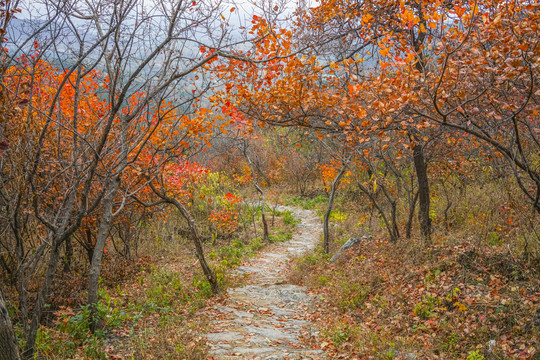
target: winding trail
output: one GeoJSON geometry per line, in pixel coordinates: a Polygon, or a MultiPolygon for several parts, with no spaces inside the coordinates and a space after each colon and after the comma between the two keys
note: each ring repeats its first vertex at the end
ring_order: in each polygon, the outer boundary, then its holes
{"type": "Polygon", "coordinates": [[[322,228],[316,211],[282,206],[278,210],[291,210],[300,221],[291,241],[274,244],[244,265],[236,269],[238,275],[249,274],[247,286],[229,289],[223,303],[215,306],[211,309],[212,327],[213,332],[205,334],[212,358],[217,360],[242,359],[325,359],[323,351],[309,348],[304,339],[317,335],[318,331],[304,316],[304,311],[309,305],[311,298],[306,292],[306,288],[286,283],[286,276],[290,259],[314,250],[320,238],[322,228]]]}

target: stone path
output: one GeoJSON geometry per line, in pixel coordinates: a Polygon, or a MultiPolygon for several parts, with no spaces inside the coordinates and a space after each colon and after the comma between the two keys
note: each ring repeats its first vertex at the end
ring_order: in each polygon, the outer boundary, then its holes
{"type": "Polygon", "coordinates": [[[210,347],[210,355],[212,359],[226,360],[233,359],[325,359],[324,353],[320,350],[311,349],[301,340],[317,335],[318,331],[310,322],[303,318],[304,310],[308,307],[311,300],[305,288],[285,283],[290,259],[312,251],[320,239],[322,226],[315,211],[281,206],[278,210],[292,210],[301,221],[291,240],[283,243],[274,244],[258,256],[236,270],[238,274],[249,274],[247,285],[240,288],[229,289],[223,304],[215,306],[212,310],[212,332],[205,335],[210,347]]]}

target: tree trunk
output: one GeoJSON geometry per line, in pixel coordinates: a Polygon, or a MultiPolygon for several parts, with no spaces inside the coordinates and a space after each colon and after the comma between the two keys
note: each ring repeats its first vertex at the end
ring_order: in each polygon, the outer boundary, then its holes
{"type": "Polygon", "coordinates": [[[389,229],[389,230],[391,234],[391,238],[392,242],[396,243],[400,236],[397,220],[397,204],[396,200],[393,199],[390,194],[387,190],[384,184],[381,184],[380,187],[382,190],[387,200],[390,205],[391,211],[390,215],[391,217],[391,229],[389,229]]]}
{"type": "MultiPolygon", "coordinates": [[[[373,207],[376,208],[382,218],[389,235],[392,242],[397,242],[397,238],[395,237],[395,233],[382,207],[380,206],[375,197],[375,194],[371,194],[368,189],[361,184],[361,182],[356,179],[359,189],[368,196],[373,207]]],[[[372,219],[373,211],[371,211],[370,222],[370,226],[371,228],[372,219]]]]}
{"type": "Polygon", "coordinates": [[[244,142],[244,155],[247,160],[251,170],[253,178],[254,186],[256,190],[259,194],[259,196],[261,203],[261,217],[263,225],[263,240],[268,243],[269,240],[269,234],[268,227],[265,216],[265,199],[264,192],[258,183],[258,177],[254,167],[254,165],[251,159],[247,153],[247,146],[244,142]]]}
{"type": "Polygon", "coordinates": [[[20,360],[18,346],[13,329],[11,321],[3,296],[1,289],[0,292],[0,360],[20,360]]]}
{"type": "MultiPolygon", "coordinates": [[[[418,191],[419,195],[419,211],[418,215],[419,219],[421,237],[425,245],[431,244],[431,220],[429,215],[430,207],[430,202],[429,183],[427,173],[427,166],[422,145],[417,140],[413,150],[413,154],[414,164],[419,185],[418,191]]],[[[418,54],[415,68],[421,73],[425,73],[425,63],[422,51],[422,46],[426,38],[426,32],[419,31],[418,34],[411,32],[411,39],[416,53],[418,54]]],[[[422,26],[426,28],[426,18],[425,20],[422,4],[418,3],[413,3],[414,8],[422,26]]]]}
{"type": "Polygon", "coordinates": [[[86,238],[86,243],[83,243],[83,247],[84,247],[87,253],[89,263],[91,263],[93,258],[94,246],[92,242],[92,234],[91,230],[88,228],[84,230],[86,238]]]}
{"type": "Polygon", "coordinates": [[[415,210],[419,195],[419,191],[418,193],[417,191],[413,198],[409,200],[409,209],[408,220],[406,226],[406,238],[409,239],[411,238],[412,228],[415,210]]]}
{"type": "Polygon", "coordinates": [[[219,286],[216,275],[210,267],[205,259],[202,239],[200,235],[194,218],[190,212],[181,202],[174,198],[167,196],[165,192],[159,190],[150,182],[150,186],[156,195],[160,197],[163,201],[176,207],[187,222],[192,234],[193,241],[196,250],[196,254],[204,274],[209,282],[213,293],[219,293],[219,286]]]}
{"type": "Polygon", "coordinates": [[[204,253],[202,242],[195,220],[189,211],[179,202],[175,200],[174,204],[188,223],[192,234],[198,260],[205,275],[211,286],[213,293],[219,293],[219,285],[217,281],[217,277],[208,264],[205,258],[204,253]]]}
{"type": "Polygon", "coordinates": [[[129,149],[128,140],[128,121],[124,118],[120,118],[120,160],[115,172],[111,174],[111,182],[105,184],[107,192],[103,199],[103,213],[100,221],[92,258],[89,276],[88,287],[88,302],[90,313],[89,325],[91,333],[95,332],[98,320],[96,310],[96,306],[98,302],[99,288],[99,283],[102,261],[106,242],[112,225],[114,200],[120,188],[121,182],[121,175],[127,166],[129,149]]]}
{"type": "Polygon", "coordinates": [[[71,267],[73,255],[73,248],[72,243],[71,236],[66,239],[65,246],[65,251],[64,266],[63,271],[64,273],[68,273],[71,271],[71,267]]]}
{"type": "Polygon", "coordinates": [[[431,245],[431,230],[430,207],[430,203],[429,182],[427,174],[427,167],[422,146],[420,144],[416,144],[413,148],[413,156],[415,169],[418,181],[419,205],[419,210],[418,214],[420,227],[420,231],[423,242],[427,245],[431,245]]]}
{"type": "Polygon", "coordinates": [[[261,207],[261,218],[263,225],[263,240],[267,242],[269,241],[269,232],[267,223],[265,215],[265,199],[263,190],[257,185],[259,184],[255,184],[255,186],[260,195],[261,207]]]}
{"type": "Polygon", "coordinates": [[[336,177],[334,179],[331,186],[326,212],[324,216],[323,229],[324,236],[323,239],[323,248],[325,253],[328,254],[329,252],[330,235],[329,234],[329,219],[333,205],[336,190],[339,184],[341,178],[345,172],[346,166],[347,165],[343,165],[336,177]]]}
{"type": "Polygon", "coordinates": [[[392,225],[392,230],[394,234],[394,242],[396,242],[400,238],[400,234],[397,219],[397,205],[396,201],[391,201],[390,203],[391,207],[392,225]]]}
{"type": "Polygon", "coordinates": [[[92,333],[95,331],[98,321],[96,311],[96,306],[98,299],[99,282],[103,255],[107,238],[112,224],[114,199],[120,186],[120,178],[117,174],[112,181],[109,190],[103,199],[103,213],[101,218],[94,248],[89,276],[88,287],[88,303],[90,311],[90,329],[92,333]]]}
{"type": "Polygon", "coordinates": [[[50,256],[42,286],[36,300],[31,322],[28,333],[26,337],[26,344],[23,356],[25,360],[33,359],[35,343],[44,307],[49,294],[50,287],[55,275],[60,257],[60,246],[63,239],[59,238],[53,237],[52,242],[52,247],[50,256]]]}

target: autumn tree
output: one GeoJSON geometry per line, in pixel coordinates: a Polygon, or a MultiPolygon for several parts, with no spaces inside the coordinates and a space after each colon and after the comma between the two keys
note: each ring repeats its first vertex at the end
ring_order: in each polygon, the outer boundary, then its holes
{"type": "MultiPolygon", "coordinates": [[[[537,78],[538,25],[537,4],[529,1],[501,2],[392,2],[383,4],[338,2],[325,2],[302,15],[308,19],[318,19],[320,24],[312,26],[320,36],[330,33],[344,42],[346,46],[334,41],[336,48],[341,49],[340,58],[345,60],[366,54],[366,46],[370,44],[379,64],[374,64],[372,75],[364,79],[360,78],[353,86],[359,86],[364,96],[365,92],[374,88],[380,98],[376,105],[392,109],[393,114],[400,109],[417,124],[424,124],[462,131],[482,140],[508,160],[518,185],[536,210],[538,202],[538,169],[531,163],[538,145],[537,112],[535,102],[537,78]],[[361,47],[365,53],[357,52],[361,47]],[[349,47],[350,42],[357,44],[349,47]]],[[[408,130],[418,175],[425,166],[416,146],[422,143],[423,135],[418,133],[414,126],[408,130]]],[[[393,115],[393,120],[402,120],[393,115]]]]}
{"type": "Polygon", "coordinates": [[[260,56],[277,49],[283,55],[280,59],[257,66],[232,62],[226,76],[237,83],[227,88],[227,96],[236,98],[241,110],[254,121],[280,126],[295,126],[310,129],[319,136],[333,136],[352,150],[359,147],[369,153],[375,137],[388,144],[382,147],[384,159],[393,153],[383,151],[392,143],[411,153],[411,165],[415,171],[418,189],[409,205],[414,205],[418,196],[420,232],[425,242],[429,244],[431,231],[428,151],[437,152],[435,145],[441,131],[448,130],[469,134],[503,155],[509,161],[518,185],[537,210],[538,200],[538,169],[534,164],[538,146],[537,97],[537,4],[529,1],[495,2],[389,1],[377,2],[324,1],[314,7],[299,7],[293,28],[280,28],[280,23],[268,17],[255,18],[253,27],[266,41],[260,44],[260,56]]]}
{"type": "MultiPolygon", "coordinates": [[[[204,146],[195,136],[210,129],[204,109],[195,102],[209,87],[208,79],[197,79],[196,72],[220,55],[227,56],[233,43],[222,12],[231,10],[218,3],[200,2],[143,3],[138,1],[46,2],[38,12],[31,3],[22,13],[27,18],[12,32],[18,36],[7,44],[8,74],[2,79],[11,108],[20,108],[16,121],[2,121],[2,135],[10,145],[1,164],[2,181],[0,191],[5,216],[1,221],[8,234],[0,241],[7,256],[2,255],[2,263],[18,292],[20,317],[26,343],[24,358],[33,358],[36,337],[64,250],[68,252],[70,240],[90,218],[93,225],[83,230],[90,231],[91,261],[88,285],[88,303],[92,311],[98,299],[98,288],[105,245],[115,218],[135,202],[135,197],[156,180],[154,171],[169,162],[162,160],[182,156],[187,148],[204,146]],[[38,286],[35,294],[29,288],[30,281],[38,286]],[[164,148],[168,156],[158,156],[164,148]]],[[[92,327],[98,322],[93,316],[92,327]]]]}

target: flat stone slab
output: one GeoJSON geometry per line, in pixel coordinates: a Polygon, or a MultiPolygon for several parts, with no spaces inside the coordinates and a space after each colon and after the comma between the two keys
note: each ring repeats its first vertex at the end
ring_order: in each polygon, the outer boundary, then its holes
{"type": "Polygon", "coordinates": [[[239,318],[253,318],[254,315],[251,313],[233,308],[219,305],[216,306],[216,307],[219,311],[232,313],[239,318]]]}
{"type": "Polygon", "coordinates": [[[237,332],[217,332],[215,333],[209,333],[205,335],[208,340],[215,342],[226,342],[242,340],[243,339],[243,335],[241,333],[237,332]]]}

